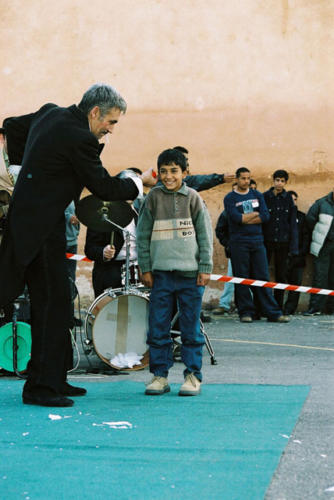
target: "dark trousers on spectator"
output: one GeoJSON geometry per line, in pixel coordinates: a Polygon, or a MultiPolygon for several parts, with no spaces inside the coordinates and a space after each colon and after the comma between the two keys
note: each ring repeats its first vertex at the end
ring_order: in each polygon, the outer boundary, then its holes
{"type": "MultiPolygon", "coordinates": [[[[265,245],[267,253],[268,266],[273,256],[274,258],[274,271],[275,281],[279,283],[287,283],[288,261],[289,248],[289,244],[287,243],[266,242],[265,245]]],[[[283,309],[284,294],[284,290],[274,289],[274,296],[280,308],[283,309]]]]}
{"type": "MultiPolygon", "coordinates": [[[[302,285],[302,280],[304,268],[302,267],[297,267],[293,264],[293,260],[289,261],[287,276],[287,283],[294,285],[302,285]]],[[[289,315],[294,314],[297,309],[300,296],[300,292],[289,291],[287,299],[284,306],[284,313],[289,315]]]]}
{"type": "MultiPolygon", "coordinates": [[[[314,257],[314,267],[312,285],[313,287],[318,288],[334,289],[334,241],[327,240],[321,249],[318,257],[314,257]]],[[[334,312],[334,297],[327,297],[326,295],[312,294],[310,298],[309,309],[313,309],[324,312],[327,304],[327,312],[332,313],[334,312]]]]}
{"type": "Polygon", "coordinates": [[[97,297],[103,293],[105,289],[111,288],[113,289],[122,287],[122,267],[125,263],[125,261],[112,260],[108,266],[102,265],[95,262],[92,275],[92,279],[95,297],[97,297]]]}
{"type": "MultiPolygon", "coordinates": [[[[244,278],[259,279],[257,280],[268,281],[269,279],[268,266],[266,252],[265,248],[262,242],[250,241],[248,242],[230,242],[232,268],[234,276],[244,278]]],[[[256,293],[262,313],[269,319],[277,319],[282,313],[270,289],[262,287],[256,287],[256,293]]],[[[235,292],[238,310],[240,317],[247,316],[254,318],[256,313],[253,298],[249,287],[245,285],[235,285],[235,292]]]]}

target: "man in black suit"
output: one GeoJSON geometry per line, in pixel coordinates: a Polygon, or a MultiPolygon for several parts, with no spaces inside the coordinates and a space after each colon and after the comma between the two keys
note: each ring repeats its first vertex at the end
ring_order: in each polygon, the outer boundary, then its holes
{"type": "Polygon", "coordinates": [[[72,200],[77,201],[85,185],[94,195],[104,200],[134,200],[142,189],[142,182],[151,185],[155,183],[150,170],[143,174],[142,178],[124,179],[111,177],[103,167],[99,157],[101,150],[99,139],[112,132],[120,117],[126,110],[126,103],[116,90],[107,85],[95,84],[84,94],[79,105],[62,108],[54,104],[47,104],[35,113],[6,119],[3,125],[6,132],[8,153],[10,164],[22,165],[12,198],[6,227],[0,250],[0,305],[7,305],[22,292],[25,282],[28,287],[31,305],[32,349],[28,370],[28,377],[23,390],[23,403],[45,406],[73,406],[73,401],[66,396],[78,396],[86,393],[85,389],[73,387],[66,382],[66,369],[69,346],[70,309],[71,299],[64,255],[66,246],[64,210],[72,200]]]}

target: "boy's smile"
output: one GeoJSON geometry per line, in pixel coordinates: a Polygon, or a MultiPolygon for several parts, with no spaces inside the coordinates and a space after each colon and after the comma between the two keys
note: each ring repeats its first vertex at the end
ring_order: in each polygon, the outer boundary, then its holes
{"type": "Polygon", "coordinates": [[[181,188],[183,179],[187,176],[187,172],[182,170],[180,166],[174,163],[168,165],[161,165],[159,172],[159,176],[161,181],[166,188],[167,189],[174,192],[178,191],[181,188]]]}

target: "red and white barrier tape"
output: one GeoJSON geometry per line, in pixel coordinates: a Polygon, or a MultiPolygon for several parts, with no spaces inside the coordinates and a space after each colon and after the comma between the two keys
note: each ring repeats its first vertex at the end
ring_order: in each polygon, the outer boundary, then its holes
{"type": "Polygon", "coordinates": [[[212,274],[210,279],[214,281],[218,281],[229,282],[237,284],[269,288],[276,289],[294,291],[304,293],[327,295],[334,296],[334,290],[322,289],[303,286],[294,285],[263,281],[259,280],[241,278],[217,275],[212,274]]]}
{"type": "Polygon", "coordinates": [[[70,253],[66,253],[66,258],[70,260],[83,261],[89,262],[93,262],[92,260],[83,255],[74,254],[70,253]]]}
{"type": "MultiPolygon", "coordinates": [[[[294,291],[304,293],[325,295],[330,296],[334,296],[334,290],[322,289],[303,286],[294,285],[271,282],[263,281],[259,280],[234,277],[212,274],[211,275],[210,280],[212,281],[227,282],[244,285],[277,289],[283,290],[294,291]]],[[[91,262],[93,261],[82,255],[66,253],[66,257],[71,260],[91,262]]]]}

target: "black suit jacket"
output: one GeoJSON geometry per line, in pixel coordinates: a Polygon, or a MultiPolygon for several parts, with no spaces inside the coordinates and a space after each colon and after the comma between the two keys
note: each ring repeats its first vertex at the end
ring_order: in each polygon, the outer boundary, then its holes
{"type": "Polygon", "coordinates": [[[0,305],[8,302],[18,295],[23,284],[23,276],[25,268],[34,258],[47,238],[62,220],[65,209],[72,200],[78,201],[84,185],[101,200],[125,200],[137,198],[138,190],[134,182],[130,179],[112,178],[103,167],[99,157],[100,143],[90,131],[87,117],[74,104],[68,108],[62,108],[52,104],[46,104],[39,111],[28,115],[6,119],[3,125],[6,132],[9,159],[11,164],[23,164],[13,193],[3,240],[0,250],[0,305]]]}

